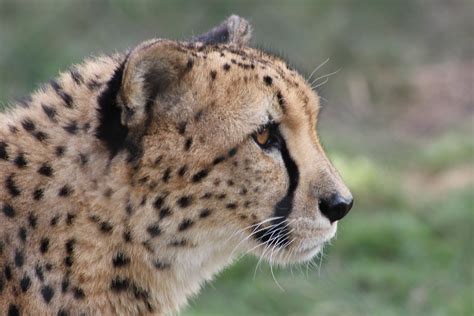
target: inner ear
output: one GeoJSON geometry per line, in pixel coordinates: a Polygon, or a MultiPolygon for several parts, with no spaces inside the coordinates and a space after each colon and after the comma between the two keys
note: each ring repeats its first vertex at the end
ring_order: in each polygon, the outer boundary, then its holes
{"type": "Polygon", "coordinates": [[[189,67],[187,66],[188,60],[184,53],[180,52],[175,43],[164,41],[158,41],[151,44],[144,44],[140,46],[131,53],[126,63],[123,76],[122,85],[119,94],[119,99],[123,109],[121,117],[121,123],[131,128],[145,127],[151,118],[154,106],[158,97],[167,93],[171,93],[189,67]]]}
{"type": "Polygon", "coordinates": [[[248,21],[236,15],[232,15],[219,25],[213,28],[207,32],[203,34],[196,36],[191,39],[192,42],[201,42],[207,44],[214,44],[223,43],[239,45],[239,46],[248,45],[251,38],[252,29],[248,21]]]}

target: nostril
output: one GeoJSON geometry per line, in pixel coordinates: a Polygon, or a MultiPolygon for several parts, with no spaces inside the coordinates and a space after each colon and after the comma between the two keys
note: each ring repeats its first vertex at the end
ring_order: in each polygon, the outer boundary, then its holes
{"type": "Polygon", "coordinates": [[[352,207],[353,203],[353,197],[345,198],[338,194],[333,194],[328,198],[320,200],[319,206],[321,213],[325,216],[332,222],[337,221],[341,219],[349,212],[352,207]]]}

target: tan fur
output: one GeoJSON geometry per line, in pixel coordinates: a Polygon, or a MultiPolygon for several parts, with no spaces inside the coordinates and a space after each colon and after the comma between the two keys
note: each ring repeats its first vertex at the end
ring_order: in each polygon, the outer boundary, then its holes
{"type": "Polygon", "coordinates": [[[238,29],[226,44],[183,43],[164,40],[147,41],[127,54],[90,59],[57,78],[60,93],[49,84],[33,94],[27,107],[17,106],[0,117],[0,315],[7,314],[14,305],[22,314],[51,315],[63,311],[70,314],[109,315],[167,314],[178,311],[205,282],[240,255],[248,251],[276,263],[284,264],[310,260],[335,233],[337,222],[332,224],[317,210],[320,197],[336,190],[349,197],[349,192],[326,157],[318,141],[315,127],[319,108],[319,99],[302,77],[278,58],[246,46],[250,30],[245,20],[233,20],[238,29]],[[278,122],[289,152],[299,169],[299,180],[289,221],[293,241],[284,248],[264,249],[253,237],[247,238],[255,229],[249,226],[272,217],[275,203],[285,195],[290,180],[278,150],[264,152],[250,136],[270,118],[278,122]],[[143,152],[133,160],[125,149],[112,156],[103,141],[96,136],[100,120],[97,101],[116,69],[125,61],[125,70],[117,101],[122,110],[120,120],[129,130],[129,140],[139,145],[143,152]],[[150,113],[144,105],[148,100],[144,75],[151,70],[159,73],[159,82],[167,84],[151,103],[150,113]],[[51,176],[37,172],[44,165],[51,167],[51,176]],[[70,96],[72,106],[68,108],[62,92],[70,96]],[[204,169],[206,173],[196,182],[192,178],[204,169]],[[54,109],[55,115],[47,116],[44,106],[54,109]],[[279,105],[278,92],[284,97],[284,109],[279,105]],[[265,83],[264,76],[272,77],[271,85],[265,83]],[[27,165],[17,162],[22,153],[27,165]],[[190,197],[189,204],[179,202],[184,197],[190,197]],[[64,154],[58,155],[58,146],[63,146],[64,154]],[[48,289],[54,292],[47,303],[48,289]],[[34,129],[24,123],[33,121],[34,129]],[[2,159],[2,141],[6,154],[2,159]],[[125,116],[125,106],[132,112],[125,116]],[[50,241],[45,251],[45,238],[50,241]],[[215,165],[216,158],[224,159],[215,165]],[[163,196],[162,203],[155,202],[163,196]]]}

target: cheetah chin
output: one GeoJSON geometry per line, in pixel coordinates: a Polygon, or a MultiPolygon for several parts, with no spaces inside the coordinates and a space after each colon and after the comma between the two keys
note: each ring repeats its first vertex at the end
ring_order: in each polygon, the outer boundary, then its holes
{"type": "Polygon", "coordinates": [[[320,145],[316,128],[320,108],[318,96],[307,81],[280,58],[248,46],[252,29],[246,20],[233,15],[219,26],[186,42],[157,39],[147,41],[124,53],[88,59],[65,72],[0,116],[0,315],[158,315],[175,313],[216,273],[243,255],[251,253],[272,263],[287,264],[311,260],[335,234],[338,223],[352,208],[352,196],[320,145]]]}

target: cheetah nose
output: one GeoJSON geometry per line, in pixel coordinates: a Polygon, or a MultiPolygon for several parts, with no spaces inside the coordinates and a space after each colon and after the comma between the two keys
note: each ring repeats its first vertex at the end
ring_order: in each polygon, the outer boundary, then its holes
{"type": "Polygon", "coordinates": [[[324,198],[320,200],[319,204],[319,208],[323,215],[329,219],[331,223],[332,223],[341,219],[349,212],[352,207],[353,203],[353,196],[345,197],[341,196],[341,195],[337,193],[332,195],[328,198],[324,198]]]}

